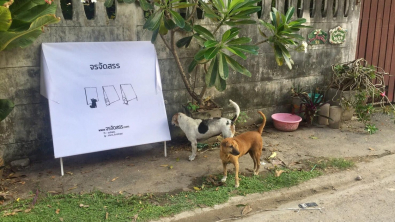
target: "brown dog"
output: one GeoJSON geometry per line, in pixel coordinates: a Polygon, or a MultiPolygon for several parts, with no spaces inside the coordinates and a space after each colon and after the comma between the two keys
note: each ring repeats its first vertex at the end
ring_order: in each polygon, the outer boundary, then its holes
{"type": "Polygon", "coordinates": [[[239,163],[238,158],[248,153],[249,153],[254,163],[254,175],[258,175],[260,166],[260,158],[262,151],[263,141],[261,136],[264,127],[266,123],[266,118],[264,114],[260,111],[257,112],[262,116],[263,120],[262,124],[257,131],[249,131],[232,138],[227,138],[222,141],[220,147],[220,157],[222,161],[223,167],[223,173],[224,175],[221,181],[225,182],[227,178],[227,171],[226,167],[228,163],[232,163],[235,167],[235,188],[239,187],[239,179],[238,175],[239,171],[239,163]]]}

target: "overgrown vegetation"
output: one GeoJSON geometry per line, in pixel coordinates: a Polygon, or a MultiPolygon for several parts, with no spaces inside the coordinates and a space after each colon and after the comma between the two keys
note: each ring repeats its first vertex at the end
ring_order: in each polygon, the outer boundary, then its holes
{"type": "Polygon", "coordinates": [[[276,175],[277,168],[272,169],[265,176],[246,176],[240,175],[240,188],[234,188],[234,174],[230,173],[226,184],[220,182],[221,175],[210,175],[201,179],[193,188],[193,191],[186,191],[170,194],[153,194],[149,193],[142,195],[135,195],[131,196],[106,194],[98,191],[87,194],[68,194],[62,195],[40,194],[37,196],[33,194],[29,199],[17,201],[9,205],[0,207],[2,221],[84,221],[131,221],[135,219],[139,221],[146,221],[172,215],[199,207],[212,206],[226,202],[232,196],[263,192],[293,186],[324,174],[322,170],[329,167],[336,167],[340,169],[346,169],[353,166],[353,162],[342,159],[331,159],[329,160],[314,162],[309,162],[309,170],[305,171],[301,170],[282,168],[282,175],[276,175]]]}
{"type": "Polygon", "coordinates": [[[364,59],[358,59],[353,61],[339,64],[332,65],[333,74],[332,77],[332,81],[330,87],[337,89],[337,94],[341,95],[340,103],[343,108],[347,109],[351,108],[355,110],[358,120],[365,124],[365,130],[370,134],[377,132],[377,127],[371,123],[371,117],[375,111],[373,103],[379,105],[383,112],[389,114],[395,112],[395,108],[391,103],[386,94],[385,77],[389,75],[382,68],[371,65],[364,59]],[[351,90],[356,91],[355,95],[346,92],[351,90]],[[389,103],[389,107],[385,105],[389,103]]]}

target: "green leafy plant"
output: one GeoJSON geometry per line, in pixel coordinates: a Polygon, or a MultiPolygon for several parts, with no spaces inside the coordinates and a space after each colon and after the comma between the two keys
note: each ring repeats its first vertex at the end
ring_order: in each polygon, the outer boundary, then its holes
{"type": "Polygon", "coordinates": [[[197,110],[198,108],[199,110],[200,106],[191,102],[190,101],[187,105],[187,109],[193,112],[196,112],[197,110]]]}
{"type": "MultiPolygon", "coordinates": [[[[280,66],[284,63],[280,62],[284,60],[291,69],[292,60],[288,50],[297,45],[299,40],[304,38],[295,33],[308,26],[301,25],[307,21],[303,19],[291,20],[295,10],[292,6],[285,15],[273,8],[271,23],[259,22],[270,30],[270,35],[266,35],[262,29],[259,33],[267,39],[253,44],[252,39],[246,36],[240,36],[240,25],[254,25],[258,23],[251,16],[262,9],[257,5],[261,0],[194,0],[187,2],[180,0],[156,0],[150,3],[140,0],[140,5],[144,11],[150,11],[151,15],[146,21],[143,28],[152,31],[151,41],[155,42],[159,35],[174,57],[185,87],[192,98],[201,106],[204,102],[203,98],[208,87],[214,87],[219,91],[226,90],[226,82],[232,71],[251,77],[250,71],[241,64],[240,60],[246,60],[248,55],[258,55],[258,45],[266,42],[272,45],[276,53],[276,60],[280,66]],[[199,45],[199,49],[195,53],[191,62],[186,69],[182,64],[179,55],[179,49],[188,47],[195,42],[199,45]],[[204,76],[205,84],[200,93],[195,91],[195,86],[187,76],[187,72],[191,73],[195,70],[195,83],[199,73],[204,76]],[[197,9],[203,11],[205,17],[209,18],[211,22],[204,25],[195,24],[194,15],[197,9]],[[187,12],[185,18],[177,11],[181,9],[187,12]]],[[[112,6],[113,0],[106,0],[105,6],[112,6]]],[[[135,1],[124,1],[131,3],[135,1]]]]}
{"type": "Polygon", "coordinates": [[[375,102],[382,110],[384,112],[390,113],[395,111],[395,108],[386,95],[385,78],[388,74],[382,68],[367,64],[369,63],[365,59],[361,58],[350,62],[332,65],[333,74],[332,77],[332,81],[329,86],[338,90],[336,91],[342,95],[340,102],[342,107],[347,109],[351,108],[354,109],[358,120],[364,123],[365,129],[370,135],[377,131],[377,127],[371,123],[371,116],[375,113],[375,108],[372,103],[375,102]],[[345,92],[351,90],[357,91],[354,95],[345,92]],[[370,99],[371,103],[367,103],[370,99]]]}
{"type": "Polygon", "coordinates": [[[379,129],[373,124],[366,124],[365,127],[365,129],[370,135],[376,133],[376,131],[379,129]]]}
{"type": "Polygon", "coordinates": [[[0,51],[16,48],[23,48],[32,44],[43,31],[44,26],[58,22],[61,20],[55,16],[56,8],[57,6],[50,0],[8,0],[10,1],[0,0],[0,51]]]}
{"type": "Polygon", "coordinates": [[[250,118],[247,114],[247,113],[243,111],[241,112],[240,112],[239,116],[236,121],[236,124],[241,124],[246,123],[249,118],[250,118]]]}
{"type": "Polygon", "coordinates": [[[312,27],[303,25],[307,20],[303,18],[299,18],[295,20],[291,20],[293,14],[295,9],[292,6],[285,15],[279,12],[273,7],[272,11],[270,15],[271,23],[266,22],[262,20],[258,20],[272,35],[266,35],[261,29],[259,34],[268,39],[264,40],[270,42],[274,50],[275,54],[275,58],[278,65],[281,66],[285,63],[291,70],[294,63],[289,52],[289,47],[294,46],[297,51],[304,51],[307,46],[307,43],[300,44],[296,41],[301,41],[305,38],[296,33],[302,28],[310,28],[312,27]]]}
{"type": "Polygon", "coordinates": [[[308,124],[312,124],[315,116],[320,116],[329,119],[331,118],[328,116],[318,114],[319,109],[325,104],[323,100],[323,94],[318,93],[319,89],[315,89],[309,96],[309,94],[305,92],[301,92],[297,93],[296,91],[293,91],[293,95],[294,97],[298,97],[301,99],[300,110],[297,114],[305,113],[304,114],[305,119],[308,124]]]}
{"type": "Polygon", "coordinates": [[[12,101],[5,99],[0,99],[0,121],[4,120],[9,114],[13,109],[14,107],[14,103],[13,105],[12,101]]]}

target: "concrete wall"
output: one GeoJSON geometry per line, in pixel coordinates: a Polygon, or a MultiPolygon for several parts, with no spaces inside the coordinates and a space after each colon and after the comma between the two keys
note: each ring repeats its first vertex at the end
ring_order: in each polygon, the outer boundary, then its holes
{"type": "MultiPolygon", "coordinates": [[[[80,0],[73,0],[73,20],[64,20],[61,11],[59,0],[57,0],[58,8],[57,16],[62,18],[61,22],[45,29],[45,33],[31,46],[27,48],[0,52],[0,98],[7,98],[13,100],[16,106],[8,118],[0,123],[0,151],[4,151],[4,158],[6,162],[22,157],[28,156],[34,159],[40,157],[53,155],[48,105],[47,100],[39,94],[40,65],[41,42],[79,42],[102,41],[133,41],[150,40],[151,33],[142,29],[144,19],[142,10],[134,4],[117,4],[116,20],[108,20],[103,4],[104,0],[98,0],[96,7],[96,16],[94,20],[87,20],[80,0]]],[[[355,5],[355,0],[339,0],[338,16],[332,17],[332,10],[333,0],[315,0],[316,8],[321,8],[322,1],[327,3],[327,17],[322,17],[321,10],[316,10],[314,17],[310,19],[310,0],[304,0],[302,14],[307,20],[309,25],[326,31],[339,25],[348,30],[346,43],[341,45],[324,45],[309,47],[308,53],[291,53],[295,63],[293,70],[289,70],[286,66],[277,67],[272,50],[269,45],[261,45],[259,56],[250,56],[244,63],[252,73],[251,79],[240,74],[232,74],[228,81],[228,86],[225,92],[220,93],[212,89],[208,90],[207,95],[212,97],[216,102],[224,107],[225,116],[232,116],[234,111],[228,104],[229,99],[235,100],[250,118],[249,123],[259,120],[256,110],[261,110],[269,117],[272,113],[282,111],[290,111],[290,105],[289,90],[293,84],[300,84],[304,86],[311,86],[322,81],[331,75],[330,64],[354,59],[356,48],[360,5],[355,5]],[[348,17],[344,16],[344,1],[348,2],[348,17]]],[[[182,105],[190,99],[185,89],[174,62],[170,53],[159,37],[156,45],[160,66],[166,107],[169,118],[177,111],[183,111],[182,105]]],[[[263,40],[256,27],[251,25],[243,26],[242,33],[250,37],[255,41],[263,40]]],[[[183,64],[189,64],[196,46],[180,52],[183,64]]],[[[262,19],[269,21],[269,15],[271,0],[264,0],[262,4],[263,8],[262,19]]],[[[287,2],[296,7],[297,1],[293,0],[285,1],[277,0],[277,10],[284,10],[284,4],[287,2]]],[[[197,91],[203,84],[203,79],[198,78],[197,91]]],[[[204,19],[196,23],[208,24],[210,20],[204,19]]],[[[171,127],[173,137],[180,132],[171,127]]],[[[309,31],[304,30],[301,34],[306,37],[309,31]]]]}

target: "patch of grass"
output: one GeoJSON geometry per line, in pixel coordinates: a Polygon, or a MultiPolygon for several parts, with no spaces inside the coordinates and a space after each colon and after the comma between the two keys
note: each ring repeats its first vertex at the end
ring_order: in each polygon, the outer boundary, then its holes
{"type": "Polygon", "coordinates": [[[172,195],[168,194],[156,195],[149,194],[145,195],[127,197],[123,195],[116,195],[106,194],[99,191],[81,195],[77,194],[53,195],[41,194],[33,208],[31,206],[33,198],[18,201],[12,204],[0,207],[0,210],[3,215],[0,214],[1,221],[7,222],[8,221],[60,221],[60,217],[64,221],[97,221],[106,220],[106,214],[109,221],[132,221],[136,214],[139,221],[144,221],[156,219],[196,208],[200,206],[212,206],[226,202],[232,196],[263,192],[293,186],[305,181],[321,175],[322,171],[301,171],[286,169],[282,169],[286,171],[276,178],[273,170],[267,176],[244,176],[240,175],[240,188],[234,188],[234,174],[229,173],[227,183],[221,186],[217,186],[222,175],[212,176],[213,180],[216,185],[203,178],[203,182],[199,187],[199,191],[180,192],[172,195]],[[19,210],[14,215],[4,216],[16,210],[19,210]],[[80,203],[85,206],[89,205],[89,207],[80,207],[80,203]],[[25,212],[26,209],[31,209],[28,213],[25,212]]]}
{"type": "Polygon", "coordinates": [[[331,158],[329,159],[323,159],[316,161],[307,161],[307,165],[312,169],[315,169],[313,168],[324,170],[330,168],[336,168],[342,170],[348,169],[353,167],[356,164],[352,161],[341,158],[331,158]]]}

